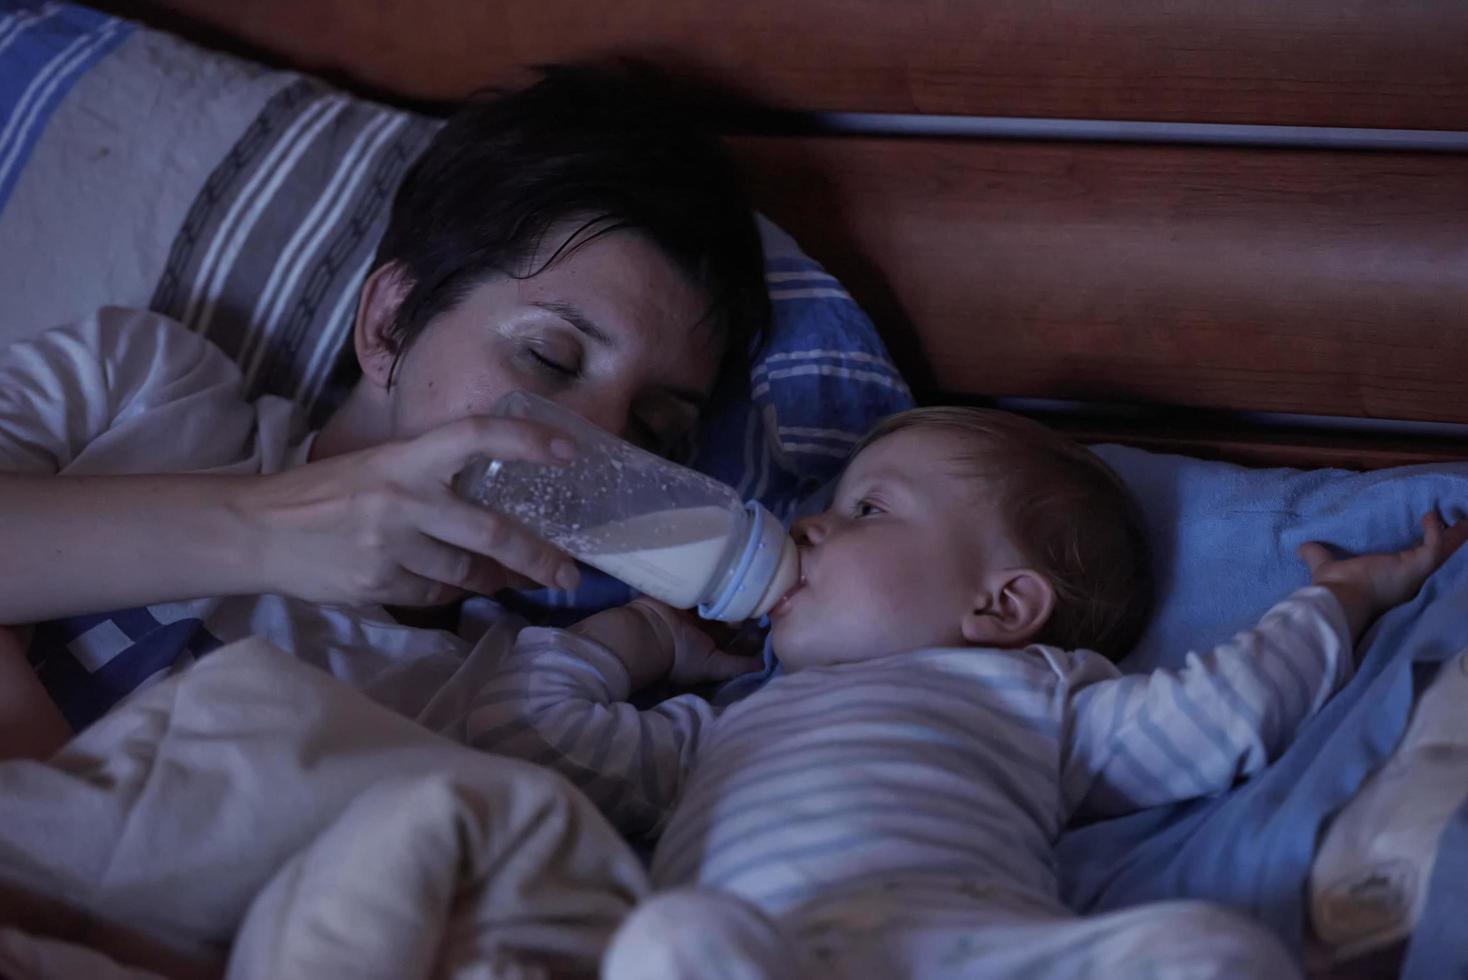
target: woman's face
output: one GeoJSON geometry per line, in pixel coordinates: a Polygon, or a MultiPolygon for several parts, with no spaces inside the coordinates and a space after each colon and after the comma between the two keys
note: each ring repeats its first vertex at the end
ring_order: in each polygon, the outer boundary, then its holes
{"type": "MultiPolygon", "coordinates": [[[[723,351],[723,339],[701,321],[709,300],[655,245],[633,231],[615,231],[592,239],[527,279],[496,277],[475,287],[456,307],[433,318],[400,357],[391,386],[384,391],[389,438],[410,437],[457,418],[487,413],[501,396],[514,389],[531,391],[570,409],[600,427],[654,451],[666,453],[695,427],[713,386],[723,351]]],[[[562,237],[551,234],[547,241],[559,246],[562,237]]]]}

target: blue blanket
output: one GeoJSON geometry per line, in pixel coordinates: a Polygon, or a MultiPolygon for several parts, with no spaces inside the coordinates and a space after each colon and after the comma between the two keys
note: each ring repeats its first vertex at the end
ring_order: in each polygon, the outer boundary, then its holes
{"type": "MultiPolygon", "coordinates": [[[[1098,911],[1157,899],[1197,897],[1214,899],[1250,912],[1298,949],[1306,923],[1305,882],[1321,828],[1391,751],[1406,726],[1415,687],[1428,681],[1439,662],[1468,645],[1468,555],[1465,549],[1441,568],[1413,601],[1384,615],[1364,636],[1356,679],[1304,727],[1296,743],[1267,771],[1222,796],[1158,809],[1073,830],[1060,842],[1067,900],[1079,909],[1098,911]]],[[[1260,470],[1107,446],[1100,452],[1135,490],[1147,515],[1159,586],[1156,614],[1141,644],[1124,665],[1131,670],[1180,665],[1188,649],[1204,649],[1251,625],[1274,602],[1309,579],[1294,550],[1302,541],[1322,540],[1351,552],[1404,547],[1419,537],[1419,516],[1435,506],[1449,520],[1468,508],[1468,464],[1450,464],[1359,474],[1336,470],[1260,470]]],[[[1465,899],[1464,870],[1468,868],[1468,813],[1465,809],[1445,834],[1424,920],[1409,949],[1408,977],[1468,975],[1468,932],[1457,922],[1465,899]]]]}

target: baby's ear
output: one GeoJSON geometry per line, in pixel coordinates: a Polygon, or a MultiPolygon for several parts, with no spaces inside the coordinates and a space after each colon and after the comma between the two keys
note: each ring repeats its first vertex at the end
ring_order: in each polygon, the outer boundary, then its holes
{"type": "Polygon", "coordinates": [[[361,290],[353,332],[353,342],[363,377],[385,390],[401,343],[391,332],[399,308],[411,288],[411,283],[398,263],[390,262],[378,267],[369,275],[361,290]]]}
{"type": "Polygon", "coordinates": [[[988,573],[960,625],[964,640],[973,645],[1012,649],[1022,647],[1035,640],[1048,622],[1055,605],[1054,589],[1045,577],[1032,569],[1007,569],[988,573]]]}

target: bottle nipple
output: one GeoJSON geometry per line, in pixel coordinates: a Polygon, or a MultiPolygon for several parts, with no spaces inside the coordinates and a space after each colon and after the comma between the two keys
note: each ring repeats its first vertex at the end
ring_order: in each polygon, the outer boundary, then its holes
{"type": "Polygon", "coordinates": [[[758,617],[764,615],[799,582],[800,569],[798,548],[792,538],[786,537],[782,547],[779,564],[766,589],[756,604],[751,616],[758,617]]]}

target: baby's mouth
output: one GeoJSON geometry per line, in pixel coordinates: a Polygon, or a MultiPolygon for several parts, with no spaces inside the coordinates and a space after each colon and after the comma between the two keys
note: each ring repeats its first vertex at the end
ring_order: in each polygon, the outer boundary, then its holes
{"type": "Polygon", "coordinates": [[[789,589],[784,593],[770,610],[768,615],[773,619],[781,615],[795,595],[805,586],[806,582],[803,573],[799,580],[789,589]]]}

